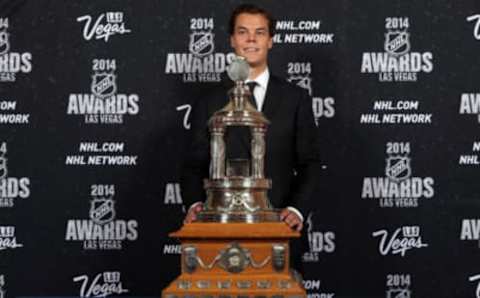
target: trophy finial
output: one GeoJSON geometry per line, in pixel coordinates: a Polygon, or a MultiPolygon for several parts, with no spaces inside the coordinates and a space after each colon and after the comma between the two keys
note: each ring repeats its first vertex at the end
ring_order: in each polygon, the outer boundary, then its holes
{"type": "Polygon", "coordinates": [[[227,73],[230,79],[235,82],[239,81],[243,82],[244,81],[248,78],[249,72],[249,66],[245,58],[240,56],[236,56],[231,63],[227,68],[227,73]]]}

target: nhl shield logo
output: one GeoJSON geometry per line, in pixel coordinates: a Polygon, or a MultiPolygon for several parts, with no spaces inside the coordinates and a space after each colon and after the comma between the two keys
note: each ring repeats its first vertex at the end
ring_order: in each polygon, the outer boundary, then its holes
{"type": "Polygon", "coordinates": [[[105,99],[111,97],[116,93],[117,89],[116,82],[116,78],[115,74],[109,73],[95,73],[92,77],[91,92],[97,97],[101,99],[105,99]]]}
{"type": "Polygon", "coordinates": [[[410,51],[410,42],[409,38],[410,34],[405,31],[393,31],[385,33],[385,39],[384,48],[387,53],[392,56],[397,57],[404,55],[410,51]]]}
{"type": "Polygon", "coordinates": [[[410,177],[411,171],[410,158],[403,156],[393,156],[387,158],[386,163],[386,176],[390,179],[395,182],[399,182],[404,180],[410,177]]]}
{"type": "Polygon", "coordinates": [[[111,221],[115,218],[116,213],[115,212],[113,199],[108,199],[93,199],[91,202],[90,210],[89,214],[92,221],[97,224],[102,225],[111,221]]]}
{"type": "Polygon", "coordinates": [[[0,180],[6,178],[8,173],[7,166],[7,158],[3,157],[0,157],[0,180]]]}
{"type": "Polygon", "coordinates": [[[210,32],[194,32],[190,34],[189,50],[192,54],[198,57],[203,57],[211,54],[214,50],[214,34],[210,32]]]}
{"type": "Polygon", "coordinates": [[[307,75],[304,76],[300,75],[293,75],[288,78],[288,79],[289,82],[293,83],[302,88],[307,90],[310,96],[312,96],[312,79],[307,75]]]}
{"type": "Polygon", "coordinates": [[[387,292],[387,298],[410,298],[411,296],[410,290],[406,289],[389,289],[387,292]]]}
{"type": "Polygon", "coordinates": [[[2,31],[0,31],[0,55],[7,54],[10,48],[9,40],[8,36],[9,36],[7,32],[4,30],[2,31]]]}

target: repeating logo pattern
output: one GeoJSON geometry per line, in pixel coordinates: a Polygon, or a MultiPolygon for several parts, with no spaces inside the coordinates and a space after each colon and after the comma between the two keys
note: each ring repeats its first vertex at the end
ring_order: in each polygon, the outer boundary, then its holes
{"type": "Polygon", "coordinates": [[[275,27],[276,33],[273,37],[273,42],[277,44],[305,44],[326,45],[330,45],[334,43],[335,34],[330,32],[326,32],[322,30],[322,20],[277,20],[275,27]]]}
{"type": "Polygon", "coordinates": [[[312,79],[311,75],[312,71],[312,67],[310,62],[289,62],[287,65],[288,69],[287,72],[289,76],[288,76],[287,80],[308,91],[308,92],[311,97],[313,93],[312,86],[312,79]]]}
{"type": "Polygon", "coordinates": [[[179,244],[165,243],[167,244],[164,244],[162,252],[163,255],[180,255],[182,252],[182,246],[179,244]]]}
{"type": "Polygon", "coordinates": [[[9,27],[10,23],[8,18],[0,18],[0,82],[15,82],[19,73],[30,73],[32,70],[32,54],[29,52],[25,52],[21,53],[12,51],[11,35],[8,32],[9,27]]]}
{"type": "Polygon", "coordinates": [[[459,158],[459,165],[466,166],[480,166],[480,157],[478,152],[480,152],[480,141],[474,141],[471,147],[471,151],[467,154],[461,154],[459,158]]]}
{"type": "Polygon", "coordinates": [[[403,257],[405,257],[406,253],[414,249],[418,249],[428,247],[428,244],[424,243],[421,236],[419,226],[403,226],[394,230],[391,234],[388,230],[384,229],[378,230],[372,233],[372,237],[379,237],[379,253],[384,256],[389,254],[394,255],[398,254],[403,257]]]}
{"type": "Polygon", "coordinates": [[[180,189],[180,183],[167,183],[165,186],[164,204],[167,205],[181,205],[184,203],[183,202],[180,189]]]}
{"type": "Polygon", "coordinates": [[[10,48],[9,34],[7,30],[8,26],[8,19],[6,19],[2,21],[3,25],[2,27],[3,27],[0,31],[0,55],[3,55],[9,52],[10,48]]]}
{"type": "Polygon", "coordinates": [[[287,65],[287,80],[292,83],[308,91],[308,93],[312,98],[312,105],[314,118],[317,125],[321,117],[327,118],[331,118],[335,116],[335,99],[332,97],[326,97],[324,98],[313,96],[312,77],[312,62],[289,62],[287,65]]]}
{"type": "Polygon", "coordinates": [[[7,152],[7,142],[1,142],[0,145],[0,208],[4,208],[13,207],[17,198],[25,199],[30,197],[30,178],[26,177],[17,177],[9,176],[7,152]]]}
{"type": "Polygon", "coordinates": [[[23,247],[23,244],[22,244],[17,241],[16,234],[16,227],[14,226],[0,226],[0,251],[10,249],[15,249],[23,247]]]}
{"type": "Polygon", "coordinates": [[[405,19],[406,22],[404,31],[398,30],[393,30],[389,31],[385,34],[385,38],[384,49],[388,54],[394,57],[398,57],[404,55],[410,51],[410,34],[406,30],[408,27],[408,19],[405,19]]]}
{"type": "Polygon", "coordinates": [[[462,115],[473,115],[477,116],[477,122],[480,123],[480,93],[463,93],[461,96],[460,100],[459,109],[459,114],[462,115]]]}
{"type": "Polygon", "coordinates": [[[302,281],[303,286],[307,292],[307,297],[310,298],[331,298],[335,297],[335,293],[329,292],[325,292],[325,290],[323,289],[321,280],[313,280],[307,279],[302,281]]]}
{"type": "Polygon", "coordinates": [[[386,146],[385,177],[363,177],[362,196],[363,199],[377,199],[380,207],[410,208],[419,206],[419,199],[431,199],[434,195],[434,177],[420,177],[412,175],[411,152],[411,147],[410,142],[387,142],[386,146]]]}
{"type": "Polygon", "coordinates": [[[304,262],[320,262],[320,253],[333,253],[336,248],[335,237],[335,233],[331,231],[327,231],[323,232],[314,230],[313,214],[312,212],[308,214],[306,221],[306,226],[308,238],[309,246],[309,251],[304,253],[302,258],[304,262]]]}
{"type": "Polygon", "coordinates": [[[13,100],[7,100],[9,99],[5,100],[0,100],[0,124],[29,124],[30,120],[30,114],[26,113],[14,113],[17,108],[17,101],[13,100]]]}
{"type": "Polygon", "coordinates": [[[77,18],[77,22],[84,23],[83,34],[83,38],[88,41],[92,40],[93,38],[97,40],[102,40],[108,42],[112,36],[117,35],[122,35],[126,34],[131,33],[131,30],[126,28],[124,17],[124,12],[118,11],[113,11],[109,12],[101,13],[93,23],[93,17],[90,15],[84,15],[77,18]]]}
{"type": "Polygon", "coordinates": [[[115,217],[116,214],[114,204],[114,200],[110,198],[97,197],[91,200],[90,210],[89,214],[91,219],[95,224],[102,225],[112,221],[115,217]]]}
{"type": "Polygon", "coordinates": [[[125,220],[116,218],[115,203],[113,199],[115,192],[115,185],[91,185],[91,190],[90,194],[92,198],[90,202],[89,219],[70,219],[67,223],[65,241],[82,242],[84,250],[121,250],[124,243],[128,241],[131,242],[137,240],[138,236],[138,223],[135,219],[125,220]]]}
{"type": "Polygon", "coordinates": [[[386,294],[386,298],[408,298],[412,297],[411,284],[411,279],[412,279],[410,274],[388,274],[386,280],[386,288],[387,286],[386,294]]]}
{"type": "Polygon", "coordinates": [[[380,124],[387,125],[391,124],[400,125],[418,124],[429,125],[432,123],[433,113],[419,113],[420,105],[420,100],[410,100],[412,99],[404,100],[381,99],[373,101],[372,112],[368,113],[362,113],[360,117],[360,124],[380,124]]]}
{"type": "Polygon", "coordinates": [[[113,296],[129,293],[128,289],[124,288],[121,279],[121,272],[117,271],[107,271],[96,274],[92,279],[86,274],[73,277],[73,282],[81,283],[79,296],[84,298],[93,297],[105,297],[115,295],[113,296]]]}
{"type": "Polygon", "coordinates": [[[92,59],[92,66],[93,75],[91,77],[91,84],[90,89],[91,93],[82,94],[74,93],[70,94],[68,100],[67,115],[83,115],[84,119],[84,123],[91,124],[102,124],[106,125],[119,124],[123,124],[127,115],[132,116],[138,114],[140,109],[140,99],[138,94],[132,93],[130,94],[118,93],[116,69],[117,71],[117,61],[114,59],[92,59]]]}
{"type": "Polygon", "coordinates": [[[461,229],[460,240],[467,241],[477,241],[479,249],[480,247],[480,219],[475,219],[469,218],[471,219],[464,219],[462,220],[461,229]]]}
{"type": "MultiPolygon", "coordinates": [[[[93,60],[91,69],[84,73],[85,85],[81,92],[69,94],[67,114],[89,124],[124,124],[137,115],[143,106],[138,94],[126,92],[122,80],[126,71],[108,53],[106,58],[93,60]]],[[[122,205],[114,185],[94,185],[83,205],[83,218],[67,220],[65,241],[87,250],[124,249],[138,238],[138,223],[133,219],[122,219],[122,205]]],[[[377,75],[380,82],[414,82],[434,71],[433,53],[418,51],[416,29],[411,17],[402,16],[386,18],[384,30],[377,30],[379,52],[363,53],[361,72],[377,75]]],[[[374,199],[382,207],[416,207],[435,195],[436,186],[432,177],[418,177],[417,155],[410,151],[410,142],[388,142],[385,154],[378,162],[381,166],[377,173],[379,177],[366,177],[362,186],[362,198],[374,199]]],[[[196,17],[189,20],[191,25],[183,35],[183,51],[166,54],[165,72],[182,78],[183,82],[217,82],[233,54],[218,53],[215,44],[215,25],[211,17],[196,17]]],[[[77,26],[77,36],[81,43],[112,46],[133,36],[129,21],[124,12],[109,11],[100,14],[84,15],[76,14],[70,21],[77,26]]],[[[14,82],[32,71],[32,54],[17,50],[19,37],[16,32],[15,19],[0,18],[0,82],[14,82]]],[[[126,140],[103,142],[83,140],[74,148],[80,155],[67,156],[66,165],[137,165],[137,156],[107,155],[125,151],[126,140]]],[[[30,178],[15,176],[18,172],[15,148],[0,142],[0,207],[13,207],[18,198],[25,198],[30,196],[30,178]]],[[[432,124],[432,114],[404,113],[399,111],[418,111],[422,99],[390,98],[375,101],[371,109],[386,112],[375,117],[362,117],[361,123],[402,124],[432,124]]],[[[379,244],[379,254],[407,256],[418,249],[427,247],[419,226],[395,226],[377,230],[371,234],[379,244]]],[[[278,34],[273,38],[277,44],[334,44],[335,33],[322,33],[324,24],[318,20],[282,20],[277,23],[278,34]]],[[[331,97],[315,97],[315,84],[324,84],[315,80],[310,61],[288,62],[288,80],[308,91],[313,98],[313,110],[317,124],[321,117],[328,118],[335,116],[335,100],[331,97]]],[[[73,282],[79,289],[81,297],[102,297],[127,294],[131,291],[123,287],[120,271],[95,272],[73,277],[73,282]]],[[[336,236],[334,232],[324,231],[314,224],[320,215],[309,213],[305,222],[310,248],[303,255],[303,262],[320,262],[320,255],[336,251],[336,236]]],[[[386,286],[378,289],[389,298],[410,298],[413,294],[410,274],[397,273],[386,275],[386,286]]],[[[480,95],[476,93],[463,93],[459,99],[458,92],[452,106],[455,114],[475,116],[480,124],[480,95]]],[[[0,252],[22,247],[22,225],[0,225],[0,252]]],[[[461,223],[460,239],[480,245],[480,219],[464,219],[461,223]]],[[[309,298],[335,297],[334,293],[327,293],[319,279],[303,280],[309,298]]],[[[164,205],[183,205],[178,183],[173,182],[166,185],[163,200],[164,205]]],[[[459,165],[479,165],[480,142],[473,140],[472,151],[460,156],[459,165]]],[[[10,114],[0,114],[0,124],[29,124],[28,114],[10,114]]],[[[190,129],[189,115],[193,106],[186,104],[175,107],[183,119],[183,128],[190,129]]],[[[480,40],[480,15],[472,15],[466,19],[473,28],[473,38],[480,40]]],[[[0,111],[14,111],[24,98],[18,96],[18,103],[9,98],[0,102],[0,111]]],[[[168,244],[163,247],[163,254],[180,254],[181,246],[177,244],[168,244]]],[[[480,274],[470,276],[466,282],[476,286],[476,297],[480,298],[480,274]]],[[[6,297],[5,275],[0,275],[0,298],[6,297]]],[[[10,292],[13,284],[8,280],[10,292]]],[[[463,16],[459,23],[466,23],[463,16]]],[[[162,204],[161,193],[158,204],[162,204]]]]}
{"type": "Polygon", "coordinates": [[[387,17],[385,20],[385,28],[386,30],[384,44],[384,52],[364,52],[362,58],[361,73],[377,73],[379,82],[417,82],[419,73],[429,73],[433,71],[433,54],[430,52],[411,52],[410,34],[408,31],[410,27],[410,17],[404,17],[387,17]]]}
{"type": "Polygon", "coordinates": [[[210,17],[198,17],[189,19],[191,32],[189,38],[188,47],[189,53],[167,53],[165,68],[165,74],[181,74],[184,83],[194,83],[219,82],[221,79],[220,74],[224,72],[227,65],[229,65],[235,56],[234,52],[226,54],[215,52],[214,31],[214,19],[210,17]]]}
{"type": "Polygon", "coordinates": [[[98,98],[105,99],[112,96],[117,92],[116,77],[115,73],[97,72],[92,75],[92,79],[91,90],[94,95],[98,98]]]}
{"type": "Polygon", "coordinates": [[[214,39],[214,35],[212,31],[214,27],[213,18],[194,18],[190,20],[191,22],[191,26],[192,31],[190,34],[189,47],[189,51],[196,57],[201,58],[209,55],[213,53],[215,48],[214,39]]]}
{"type": "Polygon", "coordinates": [[[79,143],[78,150],[81,154],[71,155],[67,155],[65,159],[65,164],[72,166],[137,166],[138,155],[130,155],[120,154],[126,152],[126,146],[125,142],[102,142],[84,141],[79,143]]]}

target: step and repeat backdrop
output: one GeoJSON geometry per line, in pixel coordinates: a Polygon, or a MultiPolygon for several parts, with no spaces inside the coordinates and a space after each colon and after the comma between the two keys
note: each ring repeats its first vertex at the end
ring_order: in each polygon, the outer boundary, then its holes
{"type": "MultiPolygon", "coordinates": [[[[116,296],[155,297],[179,272],[180,244],[167,235],[179,227],[192,198],[182,198],[179,179],[188,141],[192,104],[219,80],[233,56],[227,33],[228,16],[239,1],[118,0],[114,1],[0,0],[0,297],[65,296],[97,297],[116,296]]],[[[312,212],[305,214],[304,240],[308,243],[302,252],[304,283],[309,297],[480,298],[480,79],[480,2],[474,0],[386,1],[311,0],[293,1],[257,1],[278,19],[270,61],[270,71],[309,91],[322,149],[322,172],[318,179],[319,192],[310,199],[312,212]]]]}

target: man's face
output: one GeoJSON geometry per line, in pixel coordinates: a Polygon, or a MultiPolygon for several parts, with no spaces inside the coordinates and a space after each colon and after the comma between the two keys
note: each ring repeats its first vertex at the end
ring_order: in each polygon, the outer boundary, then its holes
{"type": "Polygon", "coordinates": [[[233,33],[230,38],[231,45],[234,49],[236,54],[245,58],[251,67],[261,67],[267,65],[267,57],[269,49],[272,47],[273,42],[268,30],[268,20],[261,14],[240,13],[236,19],[233,33]]]}

